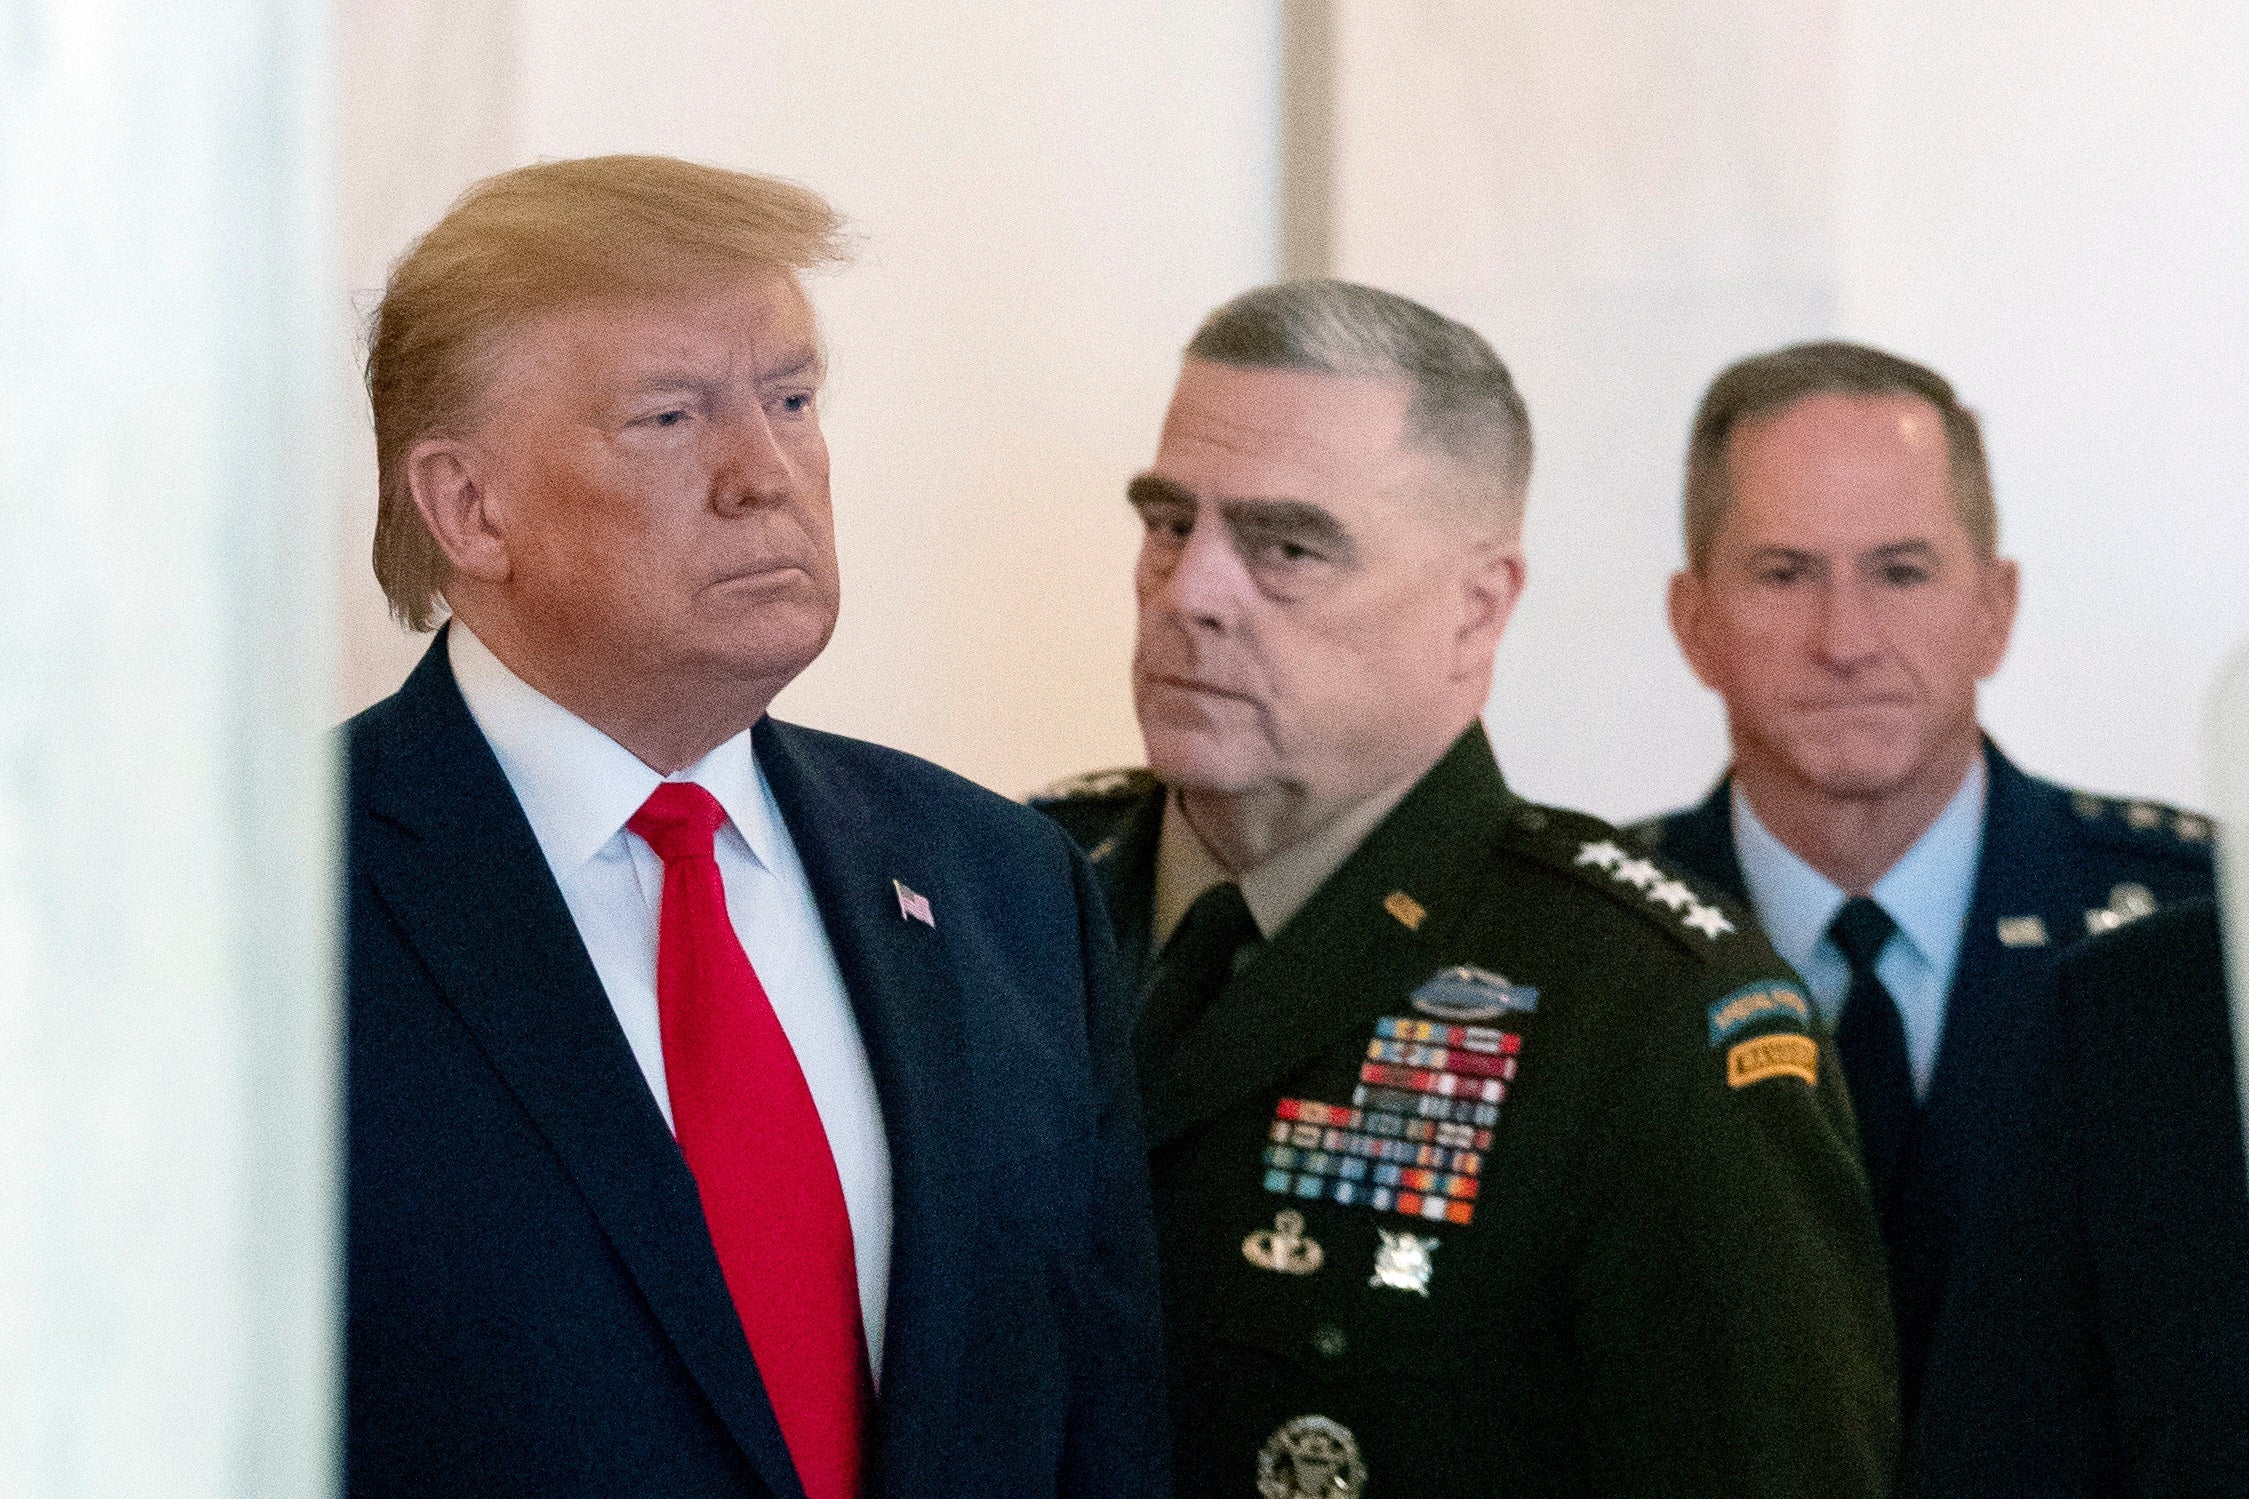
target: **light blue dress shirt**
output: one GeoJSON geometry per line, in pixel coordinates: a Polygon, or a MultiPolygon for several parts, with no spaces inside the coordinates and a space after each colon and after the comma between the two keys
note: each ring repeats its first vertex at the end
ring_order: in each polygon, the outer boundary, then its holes
{"type": "MultiPolygon", "coordinates": [[[[1901,1012],[1917,1095],[1925,1099],[1941,1038],[1946,1001],[1952,983],[1980,859],[1989,779],[1980,754],[1953,798],[1920,838],[1869,892],[1897,924],[1875,967],[1901,1012]]],[[[1848,962],[1826,933],[1847,897],[1845,892],[1787,847],[1759,820],[1738,781],[1732,789],[1734,844],[1749,895],[1774,949],[1803,976],[1822,1014],[1832,1023],[1848,995],[1848,962]]]]}

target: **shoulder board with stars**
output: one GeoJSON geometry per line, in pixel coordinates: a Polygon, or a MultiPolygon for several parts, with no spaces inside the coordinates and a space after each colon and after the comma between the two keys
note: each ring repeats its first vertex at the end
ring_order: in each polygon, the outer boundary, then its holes
{"type": "Polygon", "coordinates": [[[2076,790],[2070,794],[2070,804],[2081,826],[2090,834],[2104,841],[2158,851],[2172,851],[2189,858],[2209,858],[2214,838],[2214,825],[2208,817],[2153,801],[2112,798],[2076,790]]]}
{"type": "Polygon", "coordinates": [[[1538,836],[1525,841],[1549,863],[1598,888],[1668,930],[1693,949],[1714,953],[1740,928],[1734,913],[1689,877],[1668,864],[1636,851],[1626,834],[1590,816],[1526,806],[1514,817],[1518,830],[1538,836]]]}
{"type": "Polygon", "coordinates": [[[1158,783],[1152,772],[1144,768],[1117,768],[1090,772],[1063,778],[1033,793],[1026,799],[1033,807],[1062,802],[1102,801],[1106,802],[1136,800],[1152,791],[1158,783]]]}

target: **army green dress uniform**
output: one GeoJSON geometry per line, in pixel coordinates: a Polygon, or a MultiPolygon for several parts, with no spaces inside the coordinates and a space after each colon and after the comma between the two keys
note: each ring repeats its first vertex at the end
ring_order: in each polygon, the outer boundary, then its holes
{"type": "MultiPolygon", "coordinates": [[[[1184,1499],[1440,1499],[1476,1495],[1875,1495],[1888,1493],[1898,1440],[1892,1344],[1877,1235],[1837,1068],[1800,987],[1735,906],[1652,860],[1630,855],[1605,823],[1516,799],[1505,787],[1480,726],[1473,726],[1291,919],[1249,955],[1144,1083],[1165,1287],[1177,1492],[1184,1499]]],[[[1089,850],[1128,953],[1146,954],[1164,790],[1143,773],[1110,773],[1039,801],[1089,850]]]]}

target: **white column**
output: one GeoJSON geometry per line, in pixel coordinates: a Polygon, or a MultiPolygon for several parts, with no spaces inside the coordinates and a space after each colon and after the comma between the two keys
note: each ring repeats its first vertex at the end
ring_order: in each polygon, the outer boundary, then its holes
{"type": "Polygon", "coordinates": [[[325,732],[333,630],[327,585],[330,419],[347,368],[323,255],[325,8],[313,0],[208,0],[193,6],[111,0],[0,0],[0,1112],[0,1493],[38,1498],[320,1495],[335,1474],[338,1028],[334,976],[333,778],[325,732]]]}

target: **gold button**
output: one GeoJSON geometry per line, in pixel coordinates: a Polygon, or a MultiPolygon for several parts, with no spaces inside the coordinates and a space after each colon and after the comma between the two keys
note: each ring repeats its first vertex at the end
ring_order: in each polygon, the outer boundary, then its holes
{"type": "Polygon", "coordinates": [[[1347,1334],[1338,1326],[1331,1323],[1322,1323],[1315,1330],[1312,1336],[1313,1346],[1323,1356],[1330,1359],[1340,1358],[1346,1351],[1348,1344],[1347,1334]]]}

